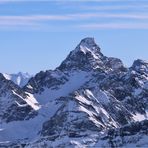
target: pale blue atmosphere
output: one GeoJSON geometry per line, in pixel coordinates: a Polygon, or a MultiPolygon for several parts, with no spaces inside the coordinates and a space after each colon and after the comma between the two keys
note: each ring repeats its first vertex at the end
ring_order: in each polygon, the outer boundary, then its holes
{"type": "Polygon", "coordinates": [[[135,59],[139,59],[148,60],[148,46],[147,48],[148,40],[148,0],[0,0],[0,51],[1,55],[0,62],[0,72],[12,73],[16,73],[20,71],[34,74],[42,70],[47,70],[56,68],[76,46],[80,41],[82,39],[86,37],[94,37],[97,43],[101,48],[104,55],[120,58],[126,66],[131,66],[131,65],[135,59]]]}

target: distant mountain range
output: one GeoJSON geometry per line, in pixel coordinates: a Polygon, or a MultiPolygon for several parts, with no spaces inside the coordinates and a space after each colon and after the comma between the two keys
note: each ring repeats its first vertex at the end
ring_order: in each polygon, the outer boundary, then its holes
{"type": "Polygon", "coordinates": [[[3,76],[8,80],[14,81],[13,82],[21,87],[25,86],[28,82],[28,80],[33,76],[27,73],[24,73],[20,72],[16,74],[11,74],[3,73],[3,76]]]}
{"type": "Polygon", "coordinates": [[[133,65],[129,68],[125,67],[120,59],[111,57],[107,57],[102,54],[99,46],[95,42],[94,38],[84,38],[77,46],[58,67],[54,70],[41,71],[34,76],[25,75],[21,74],[15,75],[0,74],[0,147],[18,147],[33,148],[42,147],[46,148],[53,147],[68,147],[74,147],[78,148],[89,147],[148,147],[148,62],[140,59],[134,61],[133,65]]]}

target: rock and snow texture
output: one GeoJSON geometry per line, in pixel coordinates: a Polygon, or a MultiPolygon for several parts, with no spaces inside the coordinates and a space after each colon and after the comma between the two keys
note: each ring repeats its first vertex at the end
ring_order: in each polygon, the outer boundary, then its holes
{"type": "Polygon", "coordinates": [[[3,76],[8,80],[14,81],[13,82],[21,87],[25,86],[28,82],[29,80],[32,76],[27,73],[22,73],[20,72],[16,74],[11,74],[3,73],[3,76]]]}
{"type": "Polygon", "coordinates": [[[65,60],[54,70],[41,71],[29,80],[25,86],[18,87],[15,83],[20,84],[20,81],[9,81],[11,76],[0,74],[0,147],[24,147],[28,148],[33,147],[110,147],[145,146],[148,146],[147,140],[148,130],[148,62],[141,60],[136,60],[130,68],[126,68],[120,59],[105,56],[101,53],[101,49],[95,42],[93,38],[84,38],[78,45],[75,50],[71,51],[65,60]]]}

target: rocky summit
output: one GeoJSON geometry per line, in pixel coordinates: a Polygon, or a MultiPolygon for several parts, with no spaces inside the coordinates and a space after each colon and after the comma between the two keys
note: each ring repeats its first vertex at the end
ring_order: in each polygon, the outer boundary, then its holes
{"type": "Polygon", "coordinates": [[[0,74],[0,147],[19,147],[32,148],[43,147],[47,148],[58,147],[108,147],[148,147],[148,62],[140,59],[134,61],[133,66],[126,68],[120,59],[111,57],[107,57],[102,54],[99,46],[95,42],[94,38],[89,37],[82,40],[60,65],[54,70],[41,71],[34,76],[30,78],[26,85],[21,87],[16,84],[12,81],[0,74]]]}

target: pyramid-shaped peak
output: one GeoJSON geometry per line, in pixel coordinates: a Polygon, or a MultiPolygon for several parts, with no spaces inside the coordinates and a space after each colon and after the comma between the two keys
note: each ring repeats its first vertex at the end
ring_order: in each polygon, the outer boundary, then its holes
{"type": "Polygon", "coordinates": [[[95,41],[96,40],[92,37],[87,37],[83,39],[82,39],[80,43],[80,44],[91,45],[96,44],[95,41]]]}
{"type": "Polygon", "coordinates": [[[102,63],[102,59],[104,58],[103,54],[100,52],[100,48],[95,42],[94,38],[89,37],[82,39],[75,49],[72,51],[70,53],[67,57],[58,68],[63,70],[68,69],[84,69],[82,70],[91,69],[96,69],[94,68],[98,66],[98,63],[102,63]]]}
{"type": "Polygon", "coordinates": [[[95,41],[95,39],[91,37],[87,37],[87,38],[82,39],[79,45],[82,46],[90,48],[97,46],[98,46],[95,41]]]}
{"type": "Polygon", "coordinates": [[[95,43],[95,39],[91,37],[87,37],[87,38],[82,39],[80,43],[78,45],[74,51],[74,53],[77,52],[81,51],[82,52],[85,54],[89,52],[90,54],[90,52],[94,54],[100,54],[100,47],[95,43]]]}

